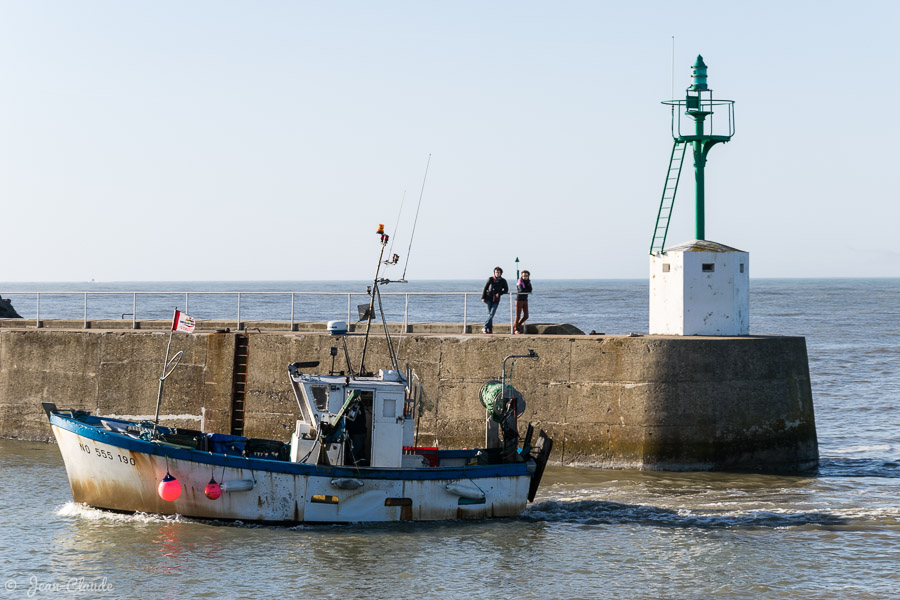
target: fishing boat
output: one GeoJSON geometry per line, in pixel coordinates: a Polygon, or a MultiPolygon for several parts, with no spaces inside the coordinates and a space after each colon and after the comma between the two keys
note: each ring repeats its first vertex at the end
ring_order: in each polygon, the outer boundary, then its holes
{"type": "MultiPolygon", "coordinates": [[[[365,343],[358,369],[351,369],[344,322],[329,322],[329,330],[342,338],[348,369],[346,374],[316,374],[305,372],[318,366],[316,361],[294,362],[287,366],[287,377],[301,413],[289,442],[159,426],[158,416],[164,380],[177,365],[177,360],[165,361],[155,421],[131,421],[58,408],[54,403],[43,403],[64,461],[74,500],[96,508],[132,513],[176,514],[198,519],[272,523],[331,523],[476,519],[518,516],[534,498],[553,444],[543,430],[534,441],[532,425],[520,440],[517,419],[524,408],[524,398],[506,380],[506,363],[521,358],[537,358],[536,352],[504,358],[501,379],[486,382],[479,395],[487,416],[484,448],[454,449],[418,446],[416,422],[421,408],[422,383],[411,369],[400,370],[381,305],[379,271],[388,237],[380,225],[381,251],[370,298],[365,336],[368,342],[376,302],[383,322],[392,364],[374,374],[365,371],[365,343]]],[[[173,330],[184,320],[177,310],[173,330]]]]}

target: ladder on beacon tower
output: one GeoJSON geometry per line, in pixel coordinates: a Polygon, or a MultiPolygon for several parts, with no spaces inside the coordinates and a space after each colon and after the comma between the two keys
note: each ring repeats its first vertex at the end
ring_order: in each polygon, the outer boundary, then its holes
{"type": "Polygon", "coordinates": [[[665,101],[661,103],[672,107],[672,134],[674,143],[659,210],[650,248],[651,255],[663,252],[683,162],[688,147],[692,148],[695,180],[695,239],[705,240],[705,167],[708,152],[715,144],[728,142],[734,134],[734,100],[712,99],[712,91],[707,84],[707,66],[699,54],[692,68],[692,84],[687,88],[685,98],[665,101]],[[725,126],[719,125],[720,134],[714,134],[712,118],[715,108],[726,113],[725,126]],[[689,128],[683,128],[683,122],[689,126],[693,120],[693,133],[689,128]]]}
{"type": "Polygon", "coordinates": [[[656,225],[651,243],[650,254],[663,251],[681,172],[683,162],[687,145],[685,141],[676,139],[673,146],[657,219],[656,225]]]}

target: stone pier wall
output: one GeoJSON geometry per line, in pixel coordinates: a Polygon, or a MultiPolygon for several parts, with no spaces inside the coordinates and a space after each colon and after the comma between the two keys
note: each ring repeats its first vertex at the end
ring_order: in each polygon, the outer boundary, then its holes
{"type": "MultiPolygon", "coordinates": [[[[484,413],[477,394],[485,381],[499,378],[503,357],[535,350],[540,360],[517,359],[511,383],[524,394],[527,406],[519,425],[533,422],[555,439],[552,461],[564,464],[627,468],[690,470],[726,469],[794,473],[816,468],[818,454],[805,339],[797,337],[538,336],[409,334],[395,340],[402,364],[408,363],[422,379],[425,391],[419,430],[419,445],[476,446],[484,442],[484,413]]],[[[139,330],[0,329],[0,437],[50,441],[51,434],[39,402],[52,401],[62,408],[79,408],[106,415],[152,419],[168,333],[139,330]]],[[[322,372],[331,368],[330,348],[341,341],[324,333],[260,330],[240,332],[248,336],[249,352],[244,410],[246,436],[288,440],[299,412],[288,382],[287,363],[319,359],[322,372]]],[[[171,352],[185,350],[183,361],[166,383],[160,423],[210,431],[230,431],[234,373],[235,333],[208,333],[174,335],[171,352]]],[[[365,366],[374,371],[388,364],[384,335],[371,339],[365,366]]],[[[362,336],[347,336],[351,359],[359,361],[362,336]]],[[[335,370],[346,369],[342,349],[335,361],[335,370]]]]}

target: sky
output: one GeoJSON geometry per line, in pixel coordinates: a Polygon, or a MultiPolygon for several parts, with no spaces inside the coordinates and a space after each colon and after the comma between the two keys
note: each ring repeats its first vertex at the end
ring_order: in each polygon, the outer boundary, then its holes
{"type": "MultiPolygon", "coordinates": [[[[710,150],[706,173],[706,238],[750,253],[750,277],[898,277],[900,93],[900,2],[807,2],[393,1],[226,1],[160,2],[0,0],[0,198],[4,255],[0,281],[360,280],[372,277],[379,246],[375,228],[383,222],[401,259],[385,275],[397,279],[406,265],[408,279],[482,279],[497,265],[514,270],[517,256],[534,278],[647,278],[649,249],[672,144],[669,108],[659,103],[674,96],[683,97],[697,53],[707,62],[714,97],[735,100],[735,136],[710,150]]],[[[687,164],[677,198],[667,246],[694,239],[693,180],[687,164]]]]}

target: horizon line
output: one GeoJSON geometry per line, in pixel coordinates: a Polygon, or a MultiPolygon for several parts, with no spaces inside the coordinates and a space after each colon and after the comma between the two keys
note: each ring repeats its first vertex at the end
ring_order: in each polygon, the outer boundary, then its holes
{"type": "MultiPolygon", "coordinates": [[[[79,283],[88,284],[127,283],[280,283],[303,282],[315,283],[362,282],[370,282],[369,278],[363,279],[145,279],[141,280],[135,279],[83,280],[18,280],[0,281],[0,286],[8,284],[39,284],[62,283],[68,284],[79,283]]],[[[749,280],[767,280],[771,279],[784,280],[877,280],[900,279],[900,276],[765,276],[755,277],[751,276],[749,280]]],[[[650,277],[623,277],[593,278],[577,277],[573,278],[561,277],[538,278],[538,281],[649,281],[650,277]]],[[[424,278],[406,281],[405,283],[451,281],[482,281],[483,277],[475,278],[424,278]]],[[[402,283],[393,280],[388,283],[402,283]]]]}

